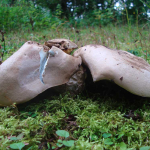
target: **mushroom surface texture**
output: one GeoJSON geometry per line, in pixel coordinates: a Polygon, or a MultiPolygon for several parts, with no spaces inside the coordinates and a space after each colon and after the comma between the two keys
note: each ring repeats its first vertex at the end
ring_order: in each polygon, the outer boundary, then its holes
{"type": "Polygon", "coordinates": [[[92,75],[93,81],[95,82],[104,79],[113,81],[118,85],[130,92],[137,95],[145,97],[150,97],[150,65],[142,58],[136,56],[128,52],[120,50],[113,50],[100,45],[88,45],[81,48],[74,52],[73,56],[77,57],[77,55],[81,57],[83,62],[89,69],[92,75]]]}
{"type": "Polygon", "coordinates": [[[53,40],[49,40],[44,43],[44,44],[50,48],[53,46],[57,47],[64,51],[65,53],[70,54],[72,50],[79,48],[78,47],[76,44],[71,41],[67,39],[51,39],[53,40]]]}
{"type": "Polygon", "coordinates": [[[80,93],[84,90],[85,86],[86,73],[85,69],[81,66],[80,66],[79,70],[73,75],[67,83],[53,88],[54,91],[60,94],[60,93],[62,94],[66,92],[68,92],[73,96],[80,93]]]}
{"type": "Polygon", "coordinates": [[[39,44],[35,42],[29,41],[28,40],[21,48],[5,61],[0,65],[0,106],[4,106],[13,104],[14,103],[19,104],[30,100],[47,89],[56,86],[61,85],[67,83],[72,75],[77,72],[81,63],[81,59],[80,57],[76,58],[63,52],[62,50],[56,47],[52,47],[53,51],[53,52],[57,54],[53,56],[50,55],[45,70],[45,75],[43,75],[44,85],[40,80],[40,74],[39,70],[40,66],[40,57],[39,52],[43,49],[45,52],[51,50],[47,47],[39,44]]]}

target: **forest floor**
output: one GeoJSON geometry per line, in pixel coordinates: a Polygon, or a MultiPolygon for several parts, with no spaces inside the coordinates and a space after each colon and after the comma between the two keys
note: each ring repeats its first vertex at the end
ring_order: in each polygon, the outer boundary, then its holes
{"type": "MultiPolygon", "coordinates": [[[[4,150],[7,149],[21,149],[26,150],[47,149],[86,150],[124,150],[128,149],[133,150],[146,150],[150,149],[150,98],[143,98],[132,94],[112,83],[101,81],[97,89],[97,84],[93,86],[93,90],[85,90],[80,94],[73,97],[68,93],[57,95],[49,95],[49,91],[47,91],[31,101],[21,105],[12,105],[8,107],[0,108],[0,149],[4,150]],[[69,137],[65,135],[69,133],[69,137]]],[[[75,43],[80,47],[89,44],[100,44],[113,49],[119,49],[127,51],[143,58],[150,63],[150,27],[146,25],[136,26],[119,26],[115,27],[111,25],[103,28],[98,27],[92,28],[93,27],[88,27],[76,29],[72,28],[66,28],[48,29],[36,31],[13,31],[8,34],[5,34],[5,50],[4,61],[25,43],[25,42],[30,40],[38,42],[42,44],[49,39],[64,38],[69,39],[75,43]]],[[[0,44],[4,47],[2,41],[0,44]]]]}

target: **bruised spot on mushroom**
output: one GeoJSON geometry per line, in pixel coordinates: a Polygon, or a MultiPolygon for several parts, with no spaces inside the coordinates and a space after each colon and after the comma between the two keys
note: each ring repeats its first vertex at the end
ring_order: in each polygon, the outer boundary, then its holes
{"type": "Polygon", "coordinates": [[[85,50],[86,52],[86,49],[85,50]]]}
{"type": "Polygon", "coordinates": [[[134,66],[130,66],[133,68],[134,68],[134,66]]]}
{"type": "Polygon", "coordinates": [[[122,64],[120,63],[116,64],[118,65],[122,64]]]}
{"type": "Polygon", "coordinates": [[[123,78],[123,77],[121,77],[120,79],[122,82],[123,78]]]}

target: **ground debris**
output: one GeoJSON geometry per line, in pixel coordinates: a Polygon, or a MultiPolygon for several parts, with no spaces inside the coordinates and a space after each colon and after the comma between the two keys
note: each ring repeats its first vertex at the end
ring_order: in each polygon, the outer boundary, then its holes
{"type": "Polygon", "coordinates": [[[129,118],[127,119],[133,118],[131,119],[135,120],[141,119],[141,116],[139,114],[135,114],[133,110],[130,110],[129,113],[124,115],[124,117],[129,118]]]}

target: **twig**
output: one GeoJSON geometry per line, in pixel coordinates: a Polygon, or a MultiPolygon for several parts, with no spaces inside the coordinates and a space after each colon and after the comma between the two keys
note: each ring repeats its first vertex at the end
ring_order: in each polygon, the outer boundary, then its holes
{"type": "Polygon", "coordinates": [[[1,42],[4,42],[4,50],[1,54],[2,59],[3,61],[3,58],[5,50],[5,38],[4,37],[5,31],[0,30],[0,32],[2,36],[1,42]]]}

